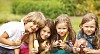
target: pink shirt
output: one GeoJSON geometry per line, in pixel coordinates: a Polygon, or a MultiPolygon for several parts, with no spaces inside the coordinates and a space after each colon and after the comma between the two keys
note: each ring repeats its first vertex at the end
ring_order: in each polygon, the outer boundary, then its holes
{"type": "Polygon", "coordinates": [[[21,46],[20,47],[20,54],[29,54],[28,51],[29,53],[29,49],[27,43],[23,42],[21,46]]]}

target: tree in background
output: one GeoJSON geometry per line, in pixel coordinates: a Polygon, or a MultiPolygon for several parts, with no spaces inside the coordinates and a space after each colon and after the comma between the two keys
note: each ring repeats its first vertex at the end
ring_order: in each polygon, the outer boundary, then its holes
{"type": "Polygon", "coordinates": [[[73,16],[81,16],[89,12],[94,12],[92,13],[99,14],[100,16],[100,3],[99,5],[100,1],[100,0],[13,0],[12,8],[12,12],[15,14],[25,14],[32,11],[41,11],[45,14],[47,18],[55,18],[59,15],[63,13],[73,16]]]}

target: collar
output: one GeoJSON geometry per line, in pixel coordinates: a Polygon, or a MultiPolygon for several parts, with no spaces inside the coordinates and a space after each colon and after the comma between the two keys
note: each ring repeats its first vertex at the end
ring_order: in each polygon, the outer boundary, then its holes
{"type": "Polygon", "coordinates": [[[85,34],[82,36],[86,39],[94,39],[94,36],[96,35],[93,34],[89,36],[88,36],[85,34]]]}
{"type": "Polygon", "coordinates": [[[63,40],[65,43],[68,36],[69,32],[67,32],[65,37],[64,38],[63,40]]]}

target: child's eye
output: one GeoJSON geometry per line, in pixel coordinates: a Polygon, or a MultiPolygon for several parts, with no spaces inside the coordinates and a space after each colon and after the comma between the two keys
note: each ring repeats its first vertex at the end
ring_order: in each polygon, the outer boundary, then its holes
{"type": "Polygon", "coordinates": [[[39,25],[35,26],[38,28],[39,28],[39,25]]]}
{"type": "Polygon", "coordinates": [[[35,25],[39,24],[38,23],[34,21],[33,24],[35,25]]]}
{"type": "Polygon", "coordinates": [[[62,28],[57,28],[60,29],[62,28]]]}
{"type": "Polygon", "coordinates": [[[50,32],[47,33],[50,34],[50,32]]]}
{"type": "Polygon", "coordinates": [[[44,29],[43,32],[46,32],[44,29]]]}
{"type": "Polygon", "coordinates": [[[93,26],[89,27],[92,28],[96,28],[93,26]]]}
{"type": "Polygon", "coordinates": [[[66,29],[68,28],[64,28],[62,29],[66,29]]]}
{"type": "Polygon", "coordinates": [[[88,26],[84,26],[87,28],[88,28],[88,26]]]}

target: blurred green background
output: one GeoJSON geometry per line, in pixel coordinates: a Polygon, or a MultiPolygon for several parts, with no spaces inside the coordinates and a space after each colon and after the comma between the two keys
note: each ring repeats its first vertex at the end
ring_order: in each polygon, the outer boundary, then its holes
{"type": "Polygon", "coordinates": [[[54,19],[59,15],[63,13],[67,14],[69,15],[73,25],[73,27],[76,32],[77,33],[79,29],[79,25],[81,21],[83,15],[90,12],[94,13],[98,16],[99,20],[99,24],[100,22],[100,0],[0,0],[0,25],[4,24],[2,23],[6,23],[6,22],[15,20],[18,21],[26,14],[32,11],[39,11],[43,12],[46,17],[46,18],[50,18],[54,19]]]}

